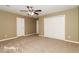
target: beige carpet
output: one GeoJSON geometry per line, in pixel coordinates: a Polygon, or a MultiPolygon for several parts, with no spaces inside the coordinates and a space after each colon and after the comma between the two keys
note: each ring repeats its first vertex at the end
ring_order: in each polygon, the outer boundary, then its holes
{"type": "Polygon", "coordinates": [[[61,52],[59,53],[68,52],[77,52],[78,54],[79,50],[79,44],[66,42],[61,40],[54,39],[48,38],[40,37],[36,35],[32,35],[34,36],[22,37],[15,39],[10,40],[2,42],[0,42],[0,52],[2,53],[6,52],[7,53],[54,53],[61,52]]]}

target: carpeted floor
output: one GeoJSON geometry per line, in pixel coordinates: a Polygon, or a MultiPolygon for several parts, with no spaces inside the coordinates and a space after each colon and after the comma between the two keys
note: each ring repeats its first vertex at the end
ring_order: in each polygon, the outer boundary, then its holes
{"type": "Polygon", "coordinates": [[[67,42],[60,40],[48,38],[42,37],[36,36],[38,35],[32,35],[34,36],[22,37],[15,39],[10,40],[2,42],[0,42],[0,52],[3,53],[57,53],[61,52],[59,53],[70,52],[74,52],[72,53],[76,52],[75,53],[77,52],[78,54],[79,50],[79,44],[67,42]]]}

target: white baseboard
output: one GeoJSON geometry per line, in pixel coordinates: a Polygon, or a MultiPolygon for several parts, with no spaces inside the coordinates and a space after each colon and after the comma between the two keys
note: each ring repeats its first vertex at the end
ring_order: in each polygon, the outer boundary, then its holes
{"type": "MultiPolygon", "coordinates": [[[[16,36],[18,37],[14,37],[5,39],[1,39],[0,42],[10,40],[15,39],[20,37],[22,36],[16,36]]],[[[23,36],[30,36],[35,34],[37,33],[34,33],[25,35],[23,36]]]]}
{"type": "Polygon", "coordinates": [[[79,42],[67,40],[65,40],[63,41],[75,43],[79,44],[79,42]]]}
{"type": "Polygon", "coordinates": [[[0,42],[3,41],[14,39],[19,38],[17,37],[11,37],[13,38],[1,39],[0,42]]]}
{"type": "MultiPolygon", "coordinates": [[[[21,36],[17,37],[9,38],[5,39],[1,39],[0,42],[10,40],[15,39],[20,37],[21,36]]],[[[68,40],[62,40],[68,42],[75,43],[79,44],[79,42],[72,41],[68,40]]],[[[26,36],[30,36],[38,33],[34,33],[25,35],[26,36]]],[[[44,35],[40,35],[38,36],[44,37],[44,35]]],[[[61,40],[60,38],[59,40],[61,40]]],[[[49,37],[48,36],[48,38],[49,38],[49,37]]]]}
{"type": "MultiPolygon", "coordinates": [[[[79,42],[68,40],[61,40],[64,41],[74,43],[79,44],[79,42]]],[[[44,35],[40,35],[38,36],[45,37],[44,35]]],[[[56,40],[60,40],[62,39],[58,39],[56,40]]],[[[48,36],[47,38],[49,38],[48,36]]],[[[55,38],[54,37],[54,39],[55,39],[55,38]]]]}

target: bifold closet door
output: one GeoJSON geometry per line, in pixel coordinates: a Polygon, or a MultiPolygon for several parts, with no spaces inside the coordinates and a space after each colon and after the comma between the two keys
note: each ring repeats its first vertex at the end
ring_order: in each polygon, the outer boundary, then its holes
{"type": "Polygon", "coordinates": [[[64,40],[65,38],[65,15],[58,15],[60,16],[55,16],[51,17],[53,16],[47,17],[45,17],[44,20],[44,36],[47,37],[53,38],[60,39],[64,40]]]}
{"type": "Polygon", "coordinates": [[[17,36],[24,36],[25,34],[25,29],[24,22],[24,18],[17,17],[17,36]]]}

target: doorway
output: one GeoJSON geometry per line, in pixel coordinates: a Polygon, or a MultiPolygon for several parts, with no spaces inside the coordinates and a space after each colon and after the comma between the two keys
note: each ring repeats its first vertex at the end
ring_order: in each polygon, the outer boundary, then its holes
{"type": "Polygon", "coordinates": [[[55,16],[51,17],[53,16],[47,17],[45,17],[44,22],[44,36],[47,37],[59,39],[65,40],[65,15],[57,15],[59,16],[55,16]]]}
{"type": "Polygon", "coordinates": [[[17,22],[16,20],[17,24],[17,36],[24,36],[25,34],[25,27],[24,22],[24,18],[18,17],[17,18],[17,22]]]}

